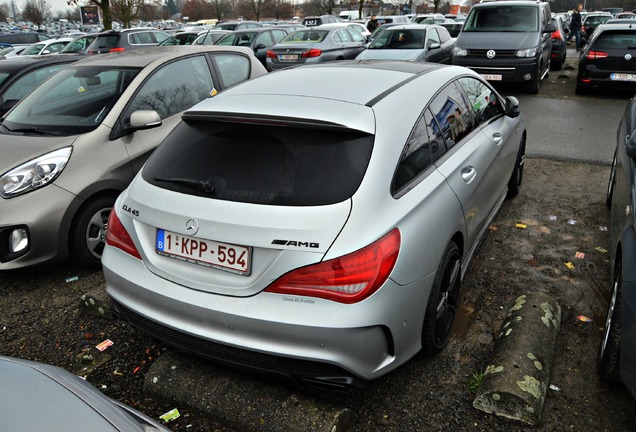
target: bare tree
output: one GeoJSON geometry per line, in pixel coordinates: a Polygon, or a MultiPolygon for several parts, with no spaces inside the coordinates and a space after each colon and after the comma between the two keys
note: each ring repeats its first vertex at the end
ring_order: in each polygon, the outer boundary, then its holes
{"type": "Polygon", "coordinates": [[[246,2],[249,7],[250,11],[253,12],[256,21],[259,21],[265,4],[267,0],[247,0],[246,2]]]}
{"type": "Polygon", "coordinates": [[[266,3],[265,12],[268,16],[273,16],[276,20],[292,18],[293,14],[293,7],[288,0],[270,0],[266,3]]]}
{"type": "Polygon", "coordinates": [[[10,3],[10,12],[11,16],[14,20],[18,20],[20,16],[20,11],[17,5],[15,0],[11,0],[10,3]]]}
{"type": "Polygon", "coordinates": [[[9,16],[10,16],[10,11],[8,6],[6,3],[2,3],[1,5],[0,3],[0,21],[6,21],[9,16]]]}
{"type": "Polygon", "coordinates": [[[202,19],[208,18],[211,14],[211,5],[203,0],[186,0],[182,8],[181,12],[182,16],[187,16],[190,22],[195,21],[202,19]]]}
{"type": "MultiPolygon", "coordinates": [[[[311,0],[305,3],[305,9],[309,5],[309,10],[316,11],[311,13],[316,15],[325,14],[333,15],[334,10],[336,5],[336,0],[311,0]]],[[[307,12],[306,15],[310,15],[307,12]]]]}
{"type": "Polygon", "coordinates": [[[27,0],[22,13],[22,17],[32,22],[38,26],[42,25],[46,20],[50,13],[50,7],[45,0],[27,0]]]}
{"type": "MultiPolygon", "coordinates": [[[[110,0],[88,0],[100,8],[102,12],[102,16],[103,26],[106,31],[112,29],[112,18],[110,6],[110,0]]],[[[79,5],[79,0],[67,0],[68,6],[75,6],[79,5]]]]}
{"type": "Polygon", "coordinates": [[[211,17],[221,20],[226,16],[229,15],[232,10],[232,3],[228,0],[211,0],[211,4],[214,10],[214,15],[211,17]]]}
{"type": "Polygon", "coordinates": [[[110,0],[111,4],[113,17],[120,21],[125,29],[126,28],[130,27],[130,23],[137,17],[141,8],[144,4],[144,0],[110,0]]]}

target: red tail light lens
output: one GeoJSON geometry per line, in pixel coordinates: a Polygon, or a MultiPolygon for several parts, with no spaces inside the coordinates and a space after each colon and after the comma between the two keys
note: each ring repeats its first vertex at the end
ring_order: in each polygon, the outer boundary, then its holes
{"type": "Polygon", "coordinates": [[[590,50],[585,57],[588,59],[593,60],[603,58],[609,57],[607,56],[609,55],[605,52],[597,51],[590,50]]]}
{"type": "Polygon", "coordinates": [[[108,51],[110,52],[108,53],[119,52],[125,51],[125,48],[121,47],[118,47],[116,48],[112,48],[108,51]]]}
{"type": "Polygon", "coordinates": [[[553,32],[552,31],[551,38],[553,39],[557,39],[561,40],[562,38],[561,33],[557,30],[553,32]]]}
{"type": "Polygon", "coordinates": [[[129,234],[117,216],[114,207],[109,214],[108,225],[106,236],[106,244],[120,249],[138,259],[142,259],[129,234]]]}
{"type": "Polygon", "coordinates": [[[311,49],[309,50],[304,52],[300,54],[301,59],[302,58],[306,58],[317,57],[321,55],[322,53],[323,52],[319,49],[311,49]]]}
{"type": "Polygon", "coordinates": [[[266,57],[271,59],[275,59],[276,58],[276,54],[270,50],[268,50],[266,54],[266,57]]]}
{"type": "Polygon", "coordinates": [[[334,259],[294,270],[282,276],[266,289],[267,292],[285,294],[317,297],[347,304],[356,303],[370,296],[384,284],[393,269],[398,257],[401,239],[399,230],[395,228],[383,237],[366,247],[350,254],[334,259]]]}
{"type": "Polygon", "coordinates": [[[582,33],[586,33],[586,29],[585,26],[581,26],[580,31],[582,33]]]}

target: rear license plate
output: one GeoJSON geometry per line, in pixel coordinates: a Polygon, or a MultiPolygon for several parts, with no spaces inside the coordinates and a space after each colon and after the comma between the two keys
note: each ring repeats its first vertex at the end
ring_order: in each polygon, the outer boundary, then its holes
{"type": "Polygon", "coordinates": [[[251,253],[252,249],[248,247],[186,236],[161,229],[157,229],[155,249],[158,254],[172,258],[241,275],[248,276],[251,272],[251,253]]]}
{"type": "Polygon", "coordinates": [[[285,60],[287,61],[292,60],[296,60],[298,59],[298,55],[296,54],[284,54],[280,55],[280,60],[285,60]]]}
{"type": "Polygon", "coordinates": [[[482,77],[487,80],[492,81],[501,81],[502,79],[502,75],[490,74],[481,74],[482,77]]]}
{"type": "Polygon", "coordinates": [[[617,73],[613,73],[609,75],[611,80],[624,81],[636,81],[636,74],[617,73]]]}

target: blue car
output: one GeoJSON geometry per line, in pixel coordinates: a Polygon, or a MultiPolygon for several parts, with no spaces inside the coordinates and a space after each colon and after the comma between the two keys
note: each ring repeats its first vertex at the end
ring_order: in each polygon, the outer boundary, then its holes
{"type": "Polygon", "coordinates": [[[630,100],[619,126],[617,137],[617,146],[611,168],[607,192],[606,202],[610,210],[610,244],[612,279],[612,292],[608,310],[606,323],[598,355],[597,364],[600,376],[606,379],[623,382],[631,394],[636,400],[636,265],[636,218],[634,211],[636,196],[636,96],[630,100]]]}

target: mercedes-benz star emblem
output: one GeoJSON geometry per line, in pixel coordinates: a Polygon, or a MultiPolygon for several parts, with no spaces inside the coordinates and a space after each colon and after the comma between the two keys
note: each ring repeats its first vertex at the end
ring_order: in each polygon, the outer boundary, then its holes
{"type": "Polygon", "coordinates": [[[496,56],[496,52],[493,50],[488,50],[486,54],[487,58],[491,59],[495,57],[496,56]]]}
{"type": "Polygon", "coordinates": [[[629,60],[628,61],[632,59],[632,55],[628,53],[629,54],[627,54],[624,56],[625,60],[629,60]]]}
{"type": "Polygon", "coordinates": [[[189,219],[186,223],[186,230],[187,234],[192,235],[196,234],[198,232],[199,226],[197,220],[193,219],[189,219]]]}

